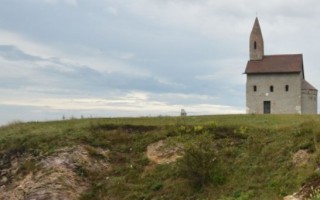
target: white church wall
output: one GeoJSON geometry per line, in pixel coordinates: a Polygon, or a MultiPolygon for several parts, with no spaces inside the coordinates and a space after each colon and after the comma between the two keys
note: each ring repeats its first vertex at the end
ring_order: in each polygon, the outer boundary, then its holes
{"type": "Polygon", "coordinates": [[[301,73],[291,73],[287,74],[247,74],[246,97],[247,113],[264,114],[264,101],[270,101],[271,105],[271,114],[293,114],[291,113],[302,114],[301,103],[301,83],[302,77],[301,73]],[[272,85],[273,89],[273,92],[269,90],[272,85]],[[286,84],[288,87],[288,91],[286,91],[286,84]],[[254,86],[256,86],[256,91],[254,91],[254,86]]]}
{"type": "Polygon", "coordinates": [[[317,114],[317,91],[315,90],[302,90],[302,114],[317,114]]]}

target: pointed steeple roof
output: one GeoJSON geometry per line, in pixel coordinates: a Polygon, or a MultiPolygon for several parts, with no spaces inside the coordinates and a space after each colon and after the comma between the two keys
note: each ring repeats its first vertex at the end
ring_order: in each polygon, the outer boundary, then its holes
{"type": "Polygon", "coordinates": [[[262,37],[262,33],[259,22],[258,17],[256,17],[255,20],[251,34],[251,35],[254,34],[260,34],[262,37]]]}
{"type": "Polygon", "coordinates": [[[258,18],[256,17],[252,30],[250,36],[250,56],[250,60],[262,60],[264,55],[264,45],[262,33],[259,22],[258,18]]]}

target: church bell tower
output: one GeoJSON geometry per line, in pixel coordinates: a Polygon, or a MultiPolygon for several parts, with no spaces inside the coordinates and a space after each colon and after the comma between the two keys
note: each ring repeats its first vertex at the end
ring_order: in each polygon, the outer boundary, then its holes
{"type": "Polygon", "coordinates": [[[250,39],[250,60],[262,60],[264,55],[264,44],[261,29],[260,27],[258,18],[256,18],[254,24],[253,28],[251,32],[250,39]]]}

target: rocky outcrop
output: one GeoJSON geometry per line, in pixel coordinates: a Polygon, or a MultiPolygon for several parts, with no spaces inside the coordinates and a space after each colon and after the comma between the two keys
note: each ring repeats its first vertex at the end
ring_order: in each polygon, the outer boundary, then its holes
{"type": "Polygon", "coordinates": [[[293,156],[292,160],[294,165],[297,167],[301,167],[307,164],[309,160],[310,156],[307,151],[308,150],[298,150],[293,156]]]}
{"type": "MultiPolygon", "coordinates": [[[[80,195],[89,187],[88,183],[83,175],[83,172],[93,170],[99,170],[102,168],[110,168],[109,164],[104,160],[97,160],[90,157],[89,147],[83,146],[60,148],[51,155],[42,158],[29,155],[24,155],[14,158],[12,158],[5,169],[1,169],[1,176],[0,200],[16,199],[21,200],[64,199],[79,199],[80,195]]],[[[100,154],[103,156],[107,156],[107,152],[100,149],[94,149],[95,152],[100,154]]],[[[90,147],[92,152],[94,150],[90,147]]]]}
{"type": "Polygon", "coordinates": [[[150,160],[157,164],[167,164],[173,162],[175,162],[178,158],[182,157],[183,152],[183,148],[181,144],[175,145],[176,146],[168,145],[164,140],[160,140],[160,141],[149,145],[147,148],[147,153],[146,153],[149,160],[150,160]]]}

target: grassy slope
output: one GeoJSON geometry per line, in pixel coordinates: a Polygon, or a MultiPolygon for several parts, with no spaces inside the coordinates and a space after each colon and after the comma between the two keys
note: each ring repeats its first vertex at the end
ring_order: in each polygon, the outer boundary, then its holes
{"type": "Polygon", "coordinates": [[[29,153],[36,155],[46,155],[61,147],[83,144],[110,149],[109,160],[113,167],[112,171],[100,173],[86,174],[86,178],[93,186],[83,195],[83,199],[206,199],[278,199],[297,190],[308,178],[316,176],[315,171],[320,151],[318,147],[320,139],[320,116],[285,115],[222,115],[221,116],[173,117],[89,119],[36,123],[21,123],[13,124],[0,128],[0,153],[5,154],[10,152],[29,153]],[[159,165],[150,170],[145,170],[150,163],[145,155],[146,146],[162,139],[167,139],[171,145],[178,143],[188,144],[198,140],[205,135],[214,142],[214,147],[218,154],[221,166],[226,180],[223,185],[208,185],[202,189],[195,189],[186,179],[179,177],[176,164],[159,165]],[[311,154],[310,162],[302,167],[295,167],[292,163],[292,155],[300,149],[307,149],[311,154]]]}

